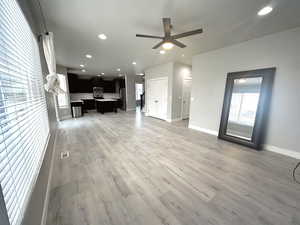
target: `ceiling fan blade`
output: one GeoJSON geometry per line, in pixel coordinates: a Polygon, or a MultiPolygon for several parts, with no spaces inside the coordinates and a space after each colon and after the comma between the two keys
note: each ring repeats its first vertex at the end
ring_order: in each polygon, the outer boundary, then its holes
{"type": "Polygon", "coordinates": [[[163,39],[163,37],[156,36],[150,35],[136,34],[136,37],[149,38],[159,39],[163,39]]]}
{"type": "Polygon", "coordinates": [[[164,42],[165,41],[162,41],[160,42],[151,49],[156,49],[160,47],[164,42]]]}
{"type": "Polygon", "coordinates": [[[171,41],[173,44],[181,48],[185,48],[187,46],[182,43],[174,39],[174,40],[171,41]]]}
{"type": "Polygon", "coordinates": [[[165,36],[168,37],[171,35],[171,19],[169,18],[163,18],[163,24],[164,28],[165,36]]]}
{"type": "Polygon", "coordinates": [[[198,29],[196,30],[195,30],[179,34],[175,35],[172,36],[173,39],[177,39],[189,36],[198,34],[203,33],[203,29],[198,29]]]}

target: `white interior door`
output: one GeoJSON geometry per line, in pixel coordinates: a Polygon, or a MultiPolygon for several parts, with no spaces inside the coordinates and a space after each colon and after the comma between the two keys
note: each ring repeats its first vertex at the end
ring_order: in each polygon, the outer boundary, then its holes
{"type": "Polygon", "coordinates": [[[182,105],[182,119],[186,119],[189,118],[190,104],[191,92],[191,88],[192,80],[190,79],[183,81],[183,88],[182,105]]]}
{"type": "Polygon", "coordinates": [[[148,94],[147,92],[148,98],[148,104],[147,102],[148,108],[148,112],[149,116],[150,116],[162,119],[166,119],[167,111],[167,98],[168,82],[167,78],[160,78],[158,79],[148,80],[148,94]]]}
{"type": "Polygon", "coordinates": [[[157,99],[158,100],[157,105],[158,109],[158,113],[157,117],[161,119],[166,119],[167,115],[167,100],[168,80],[166,79],[162,79],[157,81],[158,84],[157,85],[158,90],[157,91],[158,94],[157,99]]]}
{"type": "Polygon", "coordinates": [[[156,82],[149,80],[148,85],[148,94],[147,92],[148,98],[148,112],[150,116],[156,117],[158,113],[157,104],[157,91],[156,82]]]}

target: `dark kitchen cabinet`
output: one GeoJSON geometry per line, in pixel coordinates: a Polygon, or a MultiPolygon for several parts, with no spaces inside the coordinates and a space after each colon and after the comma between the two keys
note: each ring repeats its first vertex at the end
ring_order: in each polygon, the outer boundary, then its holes
{"type": "MultiPolygon", "coordinates": [[[[93,91],[93,87],[102,87],[104,91],[104,93],[114,93],[119,91],[117,90],[116,89],[116,79],[112,80],[105,80],[100,77],[91,77],[88,79],[84,79],[81,77],[75,74],[68,74],[68,78],[69,86],[70,93],[92,93],[93,91]]],[[[125,87],[125,82],[120,82],[120,86],[121,88],[125,87]]]]}

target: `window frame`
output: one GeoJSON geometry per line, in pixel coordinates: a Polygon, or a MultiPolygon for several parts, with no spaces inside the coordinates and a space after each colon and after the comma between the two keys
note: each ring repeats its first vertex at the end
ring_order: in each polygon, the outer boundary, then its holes
{"type": "MultiPolygon", "coordinates": [[[[32,106],[37,111],[39,116],[38,119],[42,121],[42,125],[36,129],[36,134],[43,132],[41,139],[35,142],[31,139],[37,136],[32,137],[25,128],[24,128],[18,132],[26,132],[21,134],[25,142],[29,147],[25,150],[29,152],[32,147],[34,142],[34,150],[31,155],[26,153],[28,160],[31,156],[34,161],[28,162],[30,166],[24,171],[21,166],[23,176],[19,175],[22,185],[24,180],[30,179],[30,181],[26,183],[26,189],[21,186],[19,190],[25,191],[22,193],[18,193],[18,198],[16,201],[22,200],[21,204],[22,207],[14,224],[22,224],[27,208],[39,175],[50,137],[50,128],[48,112],[45,92],[43,86],[45,80],[42,71],[42,69],[39,45],[37,38],[32,29],[23,11],[23,9],[17,0],[8,0],[13,3],[9,6],[7,2],[0,3],[0,7],[3,7],[1,14],[1,19],[4,18],[3,21],[2,28],[6,29],[11,26],[11,21],[17,24],[19,29],[26,33],[27,37],[27,42],[21,44],[26,45],[25,48],[33,51],[26,52],[25,60],[33,70],[31,74],[27,74],[27,79],[31,79],[34,80],[25,82],[25,87],[30,93],[27,93],[26,100],[26,105],[23,105],[23,108],[28,111],[32,106]],[[28,98],[38,102],[38,105],[30,105],[28,98]],[[37,87],[40,98],[36,99],[37,95],[33,86],[37,87]],[[16,17],[14,18],[10,18],[15,13],[16,17]]],[[[10,225],[9,217],[5,199],[3,187],[0,179],[0,218],[1,224],[10,225]]],[[[20,39],[14,38],[17,33],[9,33],[13,39],[11,40],[19,41],[19,46],[17,42],[13,47],[15,48],[9,50],[9,52],[14,54],[22,60],[24,59],[18,55],[15,51],[17,51],[16,46],[20,47],[20,39]]],[[[11,41],[4,38],[6,36],[0,36],[0,42],[4,43],[0,50],[4,51],[5,59],[8,60],[6,51],[7,47],[6,41],[11,41]]],[[[7,72],[3,72],[6,65],[6,63],[2,63],[0,66],[3,66],[0,72],[1,78],[7,72]]],[[[28,120],[24,119],[23,126],[27,128],[32,126],[28,125],[27,121],[30,123],[31,119],[28,120]]],[[[18,69],[12,63],[11,66],[16,69],[15,73],[18,73],[18,69]]],[[[12,86],[17,84],[11,77],[12,86]]],[[[20,73],[19,76],[23,79],[24,74],[20,73]]],[[[25,147],[16,152],[23,151],[25,147]]],[[[20,127],[20,121],[18,121],[18,127],[20,127]]],[[[1,139],[3,134],[1,129],[1,139]]],[[[32,114],[31,110],[28,115],[32,114]]],[[[20,111],[16,111],[17,114],[20,111]]],[[[1,113],[2,116],[5,113],[1,113]]],[[[0,160],[1,165],[2,160],[0,160]]],[[[23,61],[18,62],[22,63],[23,61]]]]}

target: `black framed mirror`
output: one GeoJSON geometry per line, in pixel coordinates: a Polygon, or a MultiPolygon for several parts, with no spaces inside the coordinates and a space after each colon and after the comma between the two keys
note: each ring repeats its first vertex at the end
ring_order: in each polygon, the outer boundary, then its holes
{"type": "Polygon", "coordinates": [[[218,138],[237,143],[259,150],[262,148],[262,143],[265,136],[265,131],[271,98],[273,82],[276,68],[269,68],[265,69],[228,73],[226,85],[220,125],[218,138]]]}

